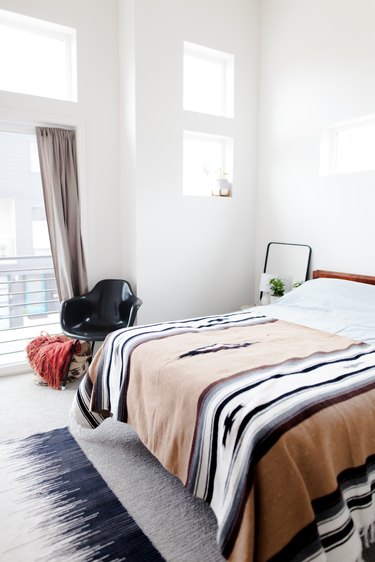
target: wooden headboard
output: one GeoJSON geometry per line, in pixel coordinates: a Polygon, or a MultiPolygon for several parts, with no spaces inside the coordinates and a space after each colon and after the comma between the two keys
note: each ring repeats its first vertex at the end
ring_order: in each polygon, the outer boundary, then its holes
{"type": "Polygon", "coordinates": [[[342,279],[357,282],[370,284],[375,286],[375,277],[371,276],[356,274],[337,272],[322,270],[313,270],[313,279],[322,278],[327,278],[342,279]]]}

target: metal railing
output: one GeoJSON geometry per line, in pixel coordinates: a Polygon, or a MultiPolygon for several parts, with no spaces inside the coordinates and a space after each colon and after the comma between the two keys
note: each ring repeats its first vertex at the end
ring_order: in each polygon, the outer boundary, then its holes
{"type": "Polygon", "coordinates": [[[56,282],[51,255],[43,255],[41,256],[19,256],[0,258],[0,367],[26,362],[25,348],[29,341],[43,332],[55,334],[60,332],[59,312],[60,306],[56,288],[56,282]]]}

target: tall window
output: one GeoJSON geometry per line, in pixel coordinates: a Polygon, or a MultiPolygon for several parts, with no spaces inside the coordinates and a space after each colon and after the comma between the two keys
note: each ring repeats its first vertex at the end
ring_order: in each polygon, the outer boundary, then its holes
{"type": "Polygon", "coordinates": [[[76,39],[76,33],[75,29],[3,10],[0,11],[0,89],[20,93],[72,101],[77,101],[76,39]]]}
{"type": "Polygon", "coordinates": [[[232,192],[233,172],[233,137],[227,135],[228,123],[232,124],[234,113],[234,58],[231,54],[188,42],[184,42],[183,69],[183,105],[185,129],[183,133],[183,195],[206,196],[231,196],[232,192]],[[195,130],[194,114],[200,114],[200,130],[195,130]]]}
{"type": "Polygon", "coordinates": [[[59,306],[47,227],[40,173],[35,151],[36,138],[34,133],[7,131],[0,129],[0,371],[3,366],[25,362],[25,348],[29,340],[44,331],[55,333],[60,332],[59,319],[59,306]]]}

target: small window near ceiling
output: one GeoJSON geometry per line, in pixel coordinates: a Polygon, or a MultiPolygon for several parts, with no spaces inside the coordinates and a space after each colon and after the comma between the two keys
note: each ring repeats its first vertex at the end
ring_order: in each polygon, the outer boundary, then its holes
{"type": "Polygon", "coordinates": [[[72,28],[10,12],[0,9],[0,90],[70,101],[77,101],[76,39],[76,30],[72,28]]]}
{"type": "Polygon", "coordinates": [[[342,174],[360,172],[375,170],[375,115],[364,117],[327,128],[323,133],[321,149],[321,164],[320,168],[321,175],[334,174],[342,174]]]}
{"type": "Polygon", "coordinates": [[[184,131],[183,136],[183,191],[184,195],[204,196],[210,196],[214,195],[227,197],[231,195],[231,187],[233,163],[233,138],[191,131],[184,131]]]}
{"type": "Polygon", "coordinates": [[[185,110],[232,118],[234,113],[234,58],[231,54],[188,42],[184,42],[183,77],[183,109],[185,110]]]}

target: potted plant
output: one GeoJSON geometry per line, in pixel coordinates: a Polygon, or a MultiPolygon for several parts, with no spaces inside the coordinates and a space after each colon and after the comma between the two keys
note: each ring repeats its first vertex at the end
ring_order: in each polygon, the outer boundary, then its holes
{"type": "Polygon", "coordinates": [[[226,172],[221,168],[219,168],[218,175],[217,183],[219,194],[219,195],[224,196],[229,196],[230,194],[230,184],[226,176],[228,176],[228,173],[226,172]]]}
{"type": "Polygon", "coordinates": [[[283,280],[279,278],[275,277],[275,278],[270,279],[269,283],[271,295],[271,301],[275,299],[283,296],[285,291],[285,284],[283,280]]]}

